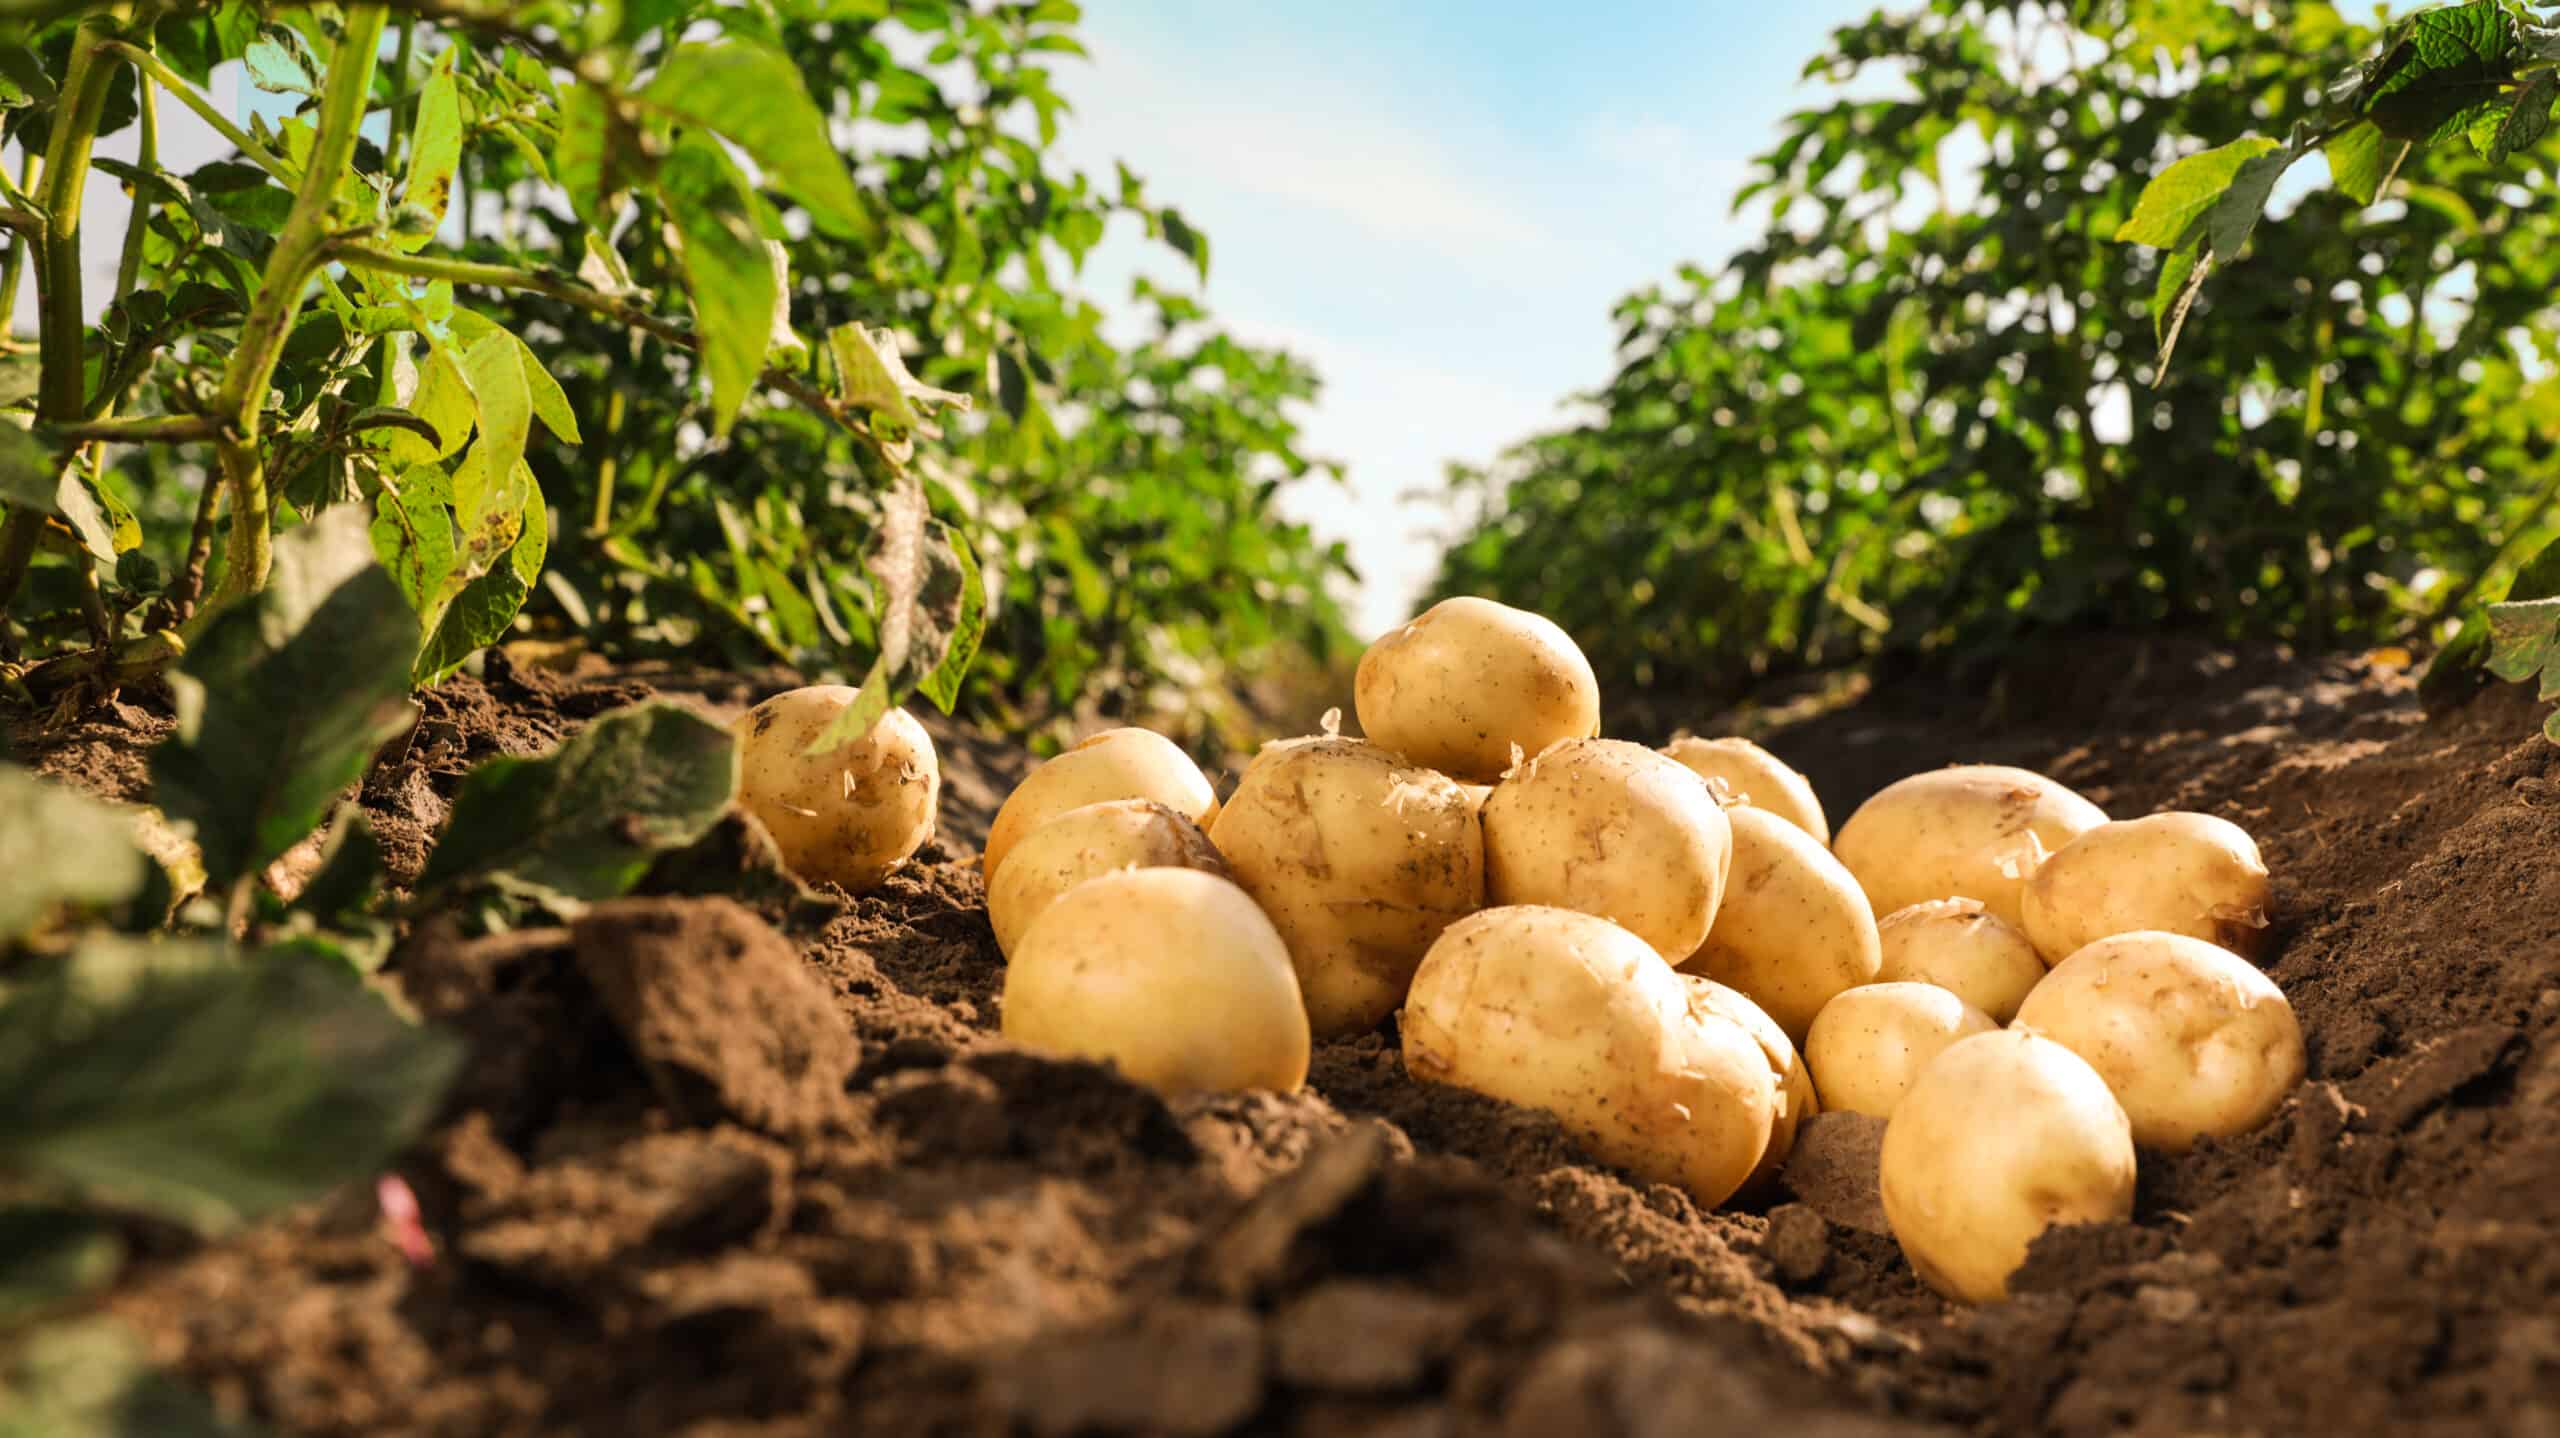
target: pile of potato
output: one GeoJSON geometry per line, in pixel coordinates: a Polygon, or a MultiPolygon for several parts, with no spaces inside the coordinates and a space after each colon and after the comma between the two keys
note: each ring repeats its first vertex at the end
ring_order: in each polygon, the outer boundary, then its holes
{"type": "Polygon", "coordinates": [[[2117,822],[2058,782],[2022,769],[1973,764],[1913,775],[1875,794],[1834,833],[1808,780],[1745,739],[1681,739],[1661,751],[1601,737],[1598,683],[1572,639],[1539,615],[1470,597],[1445,601],[1370,647],[1355,678],[1361,740],[1328,733],[1266,745],[1224,801],[1176,745],[1143,729],[1108,730],[1033,771],[998,812],[983,858],[991,923],[1008,962],[1001,1024],[1011,1038],[1100,1059],[1163,1091],[1300,1086],[1314,1040],[1368,1032],[1393,1016],[1409,1073],[1553,1113],[1596,1157],[1715,1205],[1763,1184],[1786,1158],[1802,1120],[1825,1107],[1883,1118],[1882,1202],[1902,1249],[1926,1282],[1966,1302],[1998,1299],[2039,1232],[2131,1212],[2137,1147],[2172,1152],[2263,1124],[2304,1074],[2303,1039],[2285,997],[2252,963],[2267,923],[2268,873],[2247,833],[2211,815],[2172,812],[2117,822]]]}

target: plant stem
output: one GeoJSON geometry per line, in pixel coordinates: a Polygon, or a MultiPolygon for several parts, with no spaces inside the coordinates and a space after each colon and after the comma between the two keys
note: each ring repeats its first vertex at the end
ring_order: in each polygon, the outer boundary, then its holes
{"type": "Polygon", "coordinates": [[[213,440],[222,436],[225,428],[213,418],[191,415],[156,415],[118,419],[110,416],[50,426],[48,432],[62,440],[83,443],[186,443],[213,440]]]}
{"type": "Polygon", "coordinates": [[[207,475],[202,488],[181,573],[167,596],[171,622],[184,623],[192,618],[202,592],[212,547],[214,524],[224,486],[215,475],[207,475]]]}
{"type": "Polygon", "coordinates": [[[290,185],[297,178],[285,163],[222,113],[217,106],[148,51],[126,42],[111,42],[102,47],[133,64],[147,81],[156,83],[187,106],[247,158],[274,177],[290,185]]]}
{"type": "Polygon", "coordinates": [[[597,492],[590,534],[601,535],[610,533],[614,493],[618,472],[618,444],[626,413],[626,393],[617,385],[609,395],[605,426],[604,451],[597,468],[597,492]]]}
{"type": "MultiPolygon", "coordinates": [[[[134,187],[132,212],[129,219],[114,292],[114,303],[120,304],[131,294],[138,278],[147,232],[145,202],[138,187],[134,187]]],[[[140,127],[137,166],[143,172],[156,172],[158,168],[158,123],[155,84],[148,74],[137,75],[137,101],[140,127]]],[[[114,49],[132,49],[126,45],[114,49]]]]}
{"type": "Polygon", "coordinates": [[[219,599],[257,592],[267,583],[273,516],[259,440],[259,416],[310,276],[321,264],[329,242],[329,218],[339,182],[349,163],[368,101],[386,15],[380,4],[351,6],[325,79],[316,136],[292,209],[270,256],[216,398],[215,417],[228,428],[219,443],[223,474],[233,496],[233,522],[219,599]]]}
{"type": "MultiPolygon", "coordinates": [[[[5,269],[0,271],[0,331],[13,331],[16,300],[29,253],[42,245],[39,236],[22,233],[12,243],[5,259],[5,269]]],[[[20,189],[32,193],[42,174],[42,155],[30,149],[23,159],[20,189]]]]}

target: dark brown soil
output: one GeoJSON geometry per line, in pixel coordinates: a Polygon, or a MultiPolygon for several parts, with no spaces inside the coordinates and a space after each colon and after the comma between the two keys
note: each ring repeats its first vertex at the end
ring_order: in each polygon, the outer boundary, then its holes
{"type": "MultiPolygon", "coordinates": [[[[980,906],[968,817],[879,894],[818,907],[659,896],[600,907],[571,929],[470,942],[431,924],[394,961],[421,1009],[469,1035],[477,1054],[445,1120],[406,1162],[439,1256],[413,1269],[382,1231],[368,1187],[149,1269],[115,1300],[184,1376],[289,1434],[1867,1434],[1940,1426],[1989,1434],[2560,1434],[2560,815],[2560,759],[2521,693],[2500,690],[2450,717],[2422,718],[2405,676],[2354,662],[2231,657],[2165,647],[2017,666],[1998,688],[1902,680],[1769,740],[1815,778],[1835,818],[1890,778],[1957,758],[2033,764],[2123,814],[2180,806],[2228,815],[2256,832],[2280,883],[2271,967],[2311,1035],[2310,1078],[2267,1128],[2175,1160],[2146,1155],[2135,1221],[2048,1236],[2005,1305],[1954,1310],[1920,1288],[1873,1217],[1871,1127],[1814,1124],[1773,1208],[1716,1213],[1587,1161],[1545,1118],[1405,1078],[1389,1031],[1322,1048],[1307,1092],[1163,1101],[1092,1065],[1039,1056],[993,1037],[1002,972],[980,906]]],[[[426,838],[456,775],[479,755],[537,747],[637,687],[627,675],[545,676],[503,665],[432,695],[429,723],[367,783],[367,804],[426,838]]],[[[130,750],[94,735],[21,751],[133,794],[130,750]]],[[[977,823],[1021,762],[962,734],[935,731],[978,783],[977,823]]],[[[743,703],[752,686],[696,683],[707,703],[743,703]]]]}

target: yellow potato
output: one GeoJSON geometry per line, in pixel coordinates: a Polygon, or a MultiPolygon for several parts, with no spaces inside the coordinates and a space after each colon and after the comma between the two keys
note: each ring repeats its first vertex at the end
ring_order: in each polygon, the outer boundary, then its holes
{"type": "Polygon", "coordinates": [[[1368,647],[1355,676],[1355,702],[1360,725],[1369,740],[1466,782],[1493,783],[1512,765],[1514,749],[1533,755],[1556,741],[1597,736],[1600,724],[1598,683],[1586,658],[1565,631],[1541,616],[1477,597],[1446,599],[1368,647]]]}
{"type": "Polygon", "coordinates": [[[2304,1043],[2295,1014],[2274,981],[2238,956],[2196,938],[2160,932],[2138,932],[2104,938],[2072,954],[2053,969],[2022,1006],[2015,1023],[2072,1049],[2104,1078],[2129,1115],[2135,1141],[2152,1149],[2182,1153],[2202,1137],[2249,1133],[2272,1115],[2305,1074],[2304,1043]]]}
{"type": "Polygon", "coordinates": [[[1089,879],[1061,896],[1028,925],[1007,967],[1002,1000],[1002,1033],[1013,1041],[1116,1064],[1127,1077],[1164,1093],[1244,1089],[1297,1090],[1307,1073],[1312,1041],[1294,973],[1281,937],[1247,893],[1226,879],[1191,868],[1142,868],[1089,879]]]}
{"type": "Polygon", "coordinates": [[[1727,810],[1733,854],[1729,878],[1708,935],[1682,967],[1740,990],[1770,1014],[1791,1038],[1801,1039],[1822,1007],[1837,993],[1874,980],[1880,960],[1877,924],[1856,882],[1835,857],[1803,829],[1773,813],[1744,805],[1727,810]]]}
{"type": "Polygon", "coordinates": [[[2269,873],[2252,838],[2236,824],[2202,813],[2170,812],[2096,826],[2061,848],[2039,868],[2025,892],[2021,909],[2025,932],[2047,964],[2056,964],[2089,943],[2115,934],[2150,931],[2185,934],[2250,958],[2259,955],[2268,921],[2269,873]]]}
{"type": "Polygon", "coordinates": [[[1198,825],[1174,810],[1154,800],[1127,799],[1081,806],[1049,819],[1017,843],[986,894],[990,920],[1001,951],[1010,956],[1027,926],[1044,910],[1075,885],[1104,874],[1132,868],[1183,867],[1231,878],[1226,864],[1198,825]]]}
{"type": "Polygon", "coordinates": [[[1732,825],[1703,780],[1677,763],[1637,744],[1614,740],[1578,739],[1555,744],[1504,778],[1481,808],[1488,902],[1499,905],[1551,905],[1595,914],[1633,932],[1674,963],[1695,952],[1718,913],[1732,856],[1732,825]]]}
{"type": "Polygon", "coordinates": [[[1702,977],[1683,973],[1694,1019],[1716,1016],[1744,1027],[1759,1045],[1778,1081],[1778,1099],[1769,1142],[1761,1160],[1739,1191],[1746,1194],[1765,1190],[1791,1155],[1798,1127],[1821,1109],[1809,1069],[1784,1031],[1767,1012],[1738,990],[1702,977]]]}
{"type": "Polygon", "coordinates": [[[1880,1193],[1888,1223],[1915,1272],[1935,1290],[1966,1303],[2001,1300],[2034,1239],[2050,1227],[2126,1219],[2132,1211],[2137,1163],[2125,1113],[2097,1073],[2067,1048],[2027,1032],[2009,1030],[1980,1033],[1949,1046],[1926,1068],[1887,1124],[1879,1164],[1880,1193]]]}
{"type": "Polygon", "coordinates": [[[1211,838],[1242,886],[1262,905],[1287,942],[1316,1035],[1328,1038],[1373,1028],[1402,1002],[1416,966],[1447,925],[1483,906],[1484,898],[1483,837],[1472,806],[1456,782],[1374,744],[1346,738],[1316,738],[1268,747],[1247,769],[1212,827],[1211,838]]]}
{"type": "Polygon", "coordinates": [[[1417,971],[1400,1022],[1406,1068],[1416,1078],[1453,1085],[1551,1113],[1597,1157],[1650,1181],[1676,1185],[1710,1208],[1731,1196],[1754,1172],[1767,1149],[1779,1101],[1778,1080],[1760,1044],[1745,1027],[1708,1008],[1693,1010],[1688,987],[1648,944],[1605,920],[1564,909],[1530,906],[1490,909],[1449,926],[1417,971]]]}
{"type": "Polygon", "coordinates": [[[1801,828],[1826,847],[1831,839],[1830,826],[1808,778],[1750,740],[1737,737],[1708,739],[1691,736],[1677,739],[1660,751],[1711,781],[1720,782],[1741,803],[1776,814],[1801,828]]]}
{"type": "Polygon", "coordinates": [[[1999,1028],[1990,1016],[1949,991],[1927,983],[1889,982],[1849,989],[1827,1003],[1812,1024],[1805,1045],[1806,1061],[1825,1110],[1889,1118],[1924,1070],[1944,1050],[1961,1039],[1999,1028]]]}
{"type": "Polygon", "coordinates": [[[2023,932],[1989,913],[1977,899],[1942,899],[1910,905],[1889,914],[1877,923],[1882,958],[1876,977],[1879,982],[1911,981],[1933,984],[1950,991],[2005,1025],[2031,989],[2043,978],[2047,967],[2023,932]]]}
{"type": "Polygon", "coordinates": [[[941,778],[931,739],[921,724],[902,709],[889,709],[862,738],[824,754],[804,752],[853,701],[859,691],[849,686],[819,685],[787,691],[762,701],[730,724],[739,746],[740,806],[767,830],[785,864],[807,882],[831,882],[854,894],[872,889],[933,836],[941,778]]]}
{"type": "Polygon", "coordinates": [[[2039,865],[2064,844],[2107,820],[2102,810],[2058,782],[2026,770],[2003,766],[1964,765],[1913,775],[1882,789],[1855,812],[1837,834],[1833,851],[1857,878],[1878,916],[1927,900],[1952,897],[1977,899],[1996,917],[2018,926],[2021,893],[2039,865]]]}
{"type": "Polygon", "coordinates": [[[1200,824],[1216,805],[1214,792],[1194,761],[1170,741],[1146,729],[1123,728],[1097,735],[1033,770],[1007,798],[993,819],[982,857],[981,874],[991,885],[1011,847],[1047,819],[1087,804],[1128,798],[1153,799],[1200,824]]]}

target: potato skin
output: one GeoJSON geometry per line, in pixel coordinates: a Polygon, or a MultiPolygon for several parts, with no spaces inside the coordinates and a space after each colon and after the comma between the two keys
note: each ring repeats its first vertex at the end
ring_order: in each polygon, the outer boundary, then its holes
{"type": "Polygon", "coordinates": [[[1778,1097],[1770,1138],[1761,1160],[1739,1190],[1744,1195],[1766,1192],[1791,1154],[1801,1122],[1822,1110],[1809,1068],[1783,1029],[1758,1005],[1738,990],[1693,974],[1680,975],[1689,995],[1692,1020],[1703,1021],[1711,1015],[1738,1024],[1756,1040],[1778,1081],[1778,1097]]]}
{"type": "Polygon", "coordinates": [[[1713,782],[1721,782],[1737,801],[1789,820],[1826,847],[1831,841],[1830,825],[1809,779],[1754,742],[1740,737],[1706,738],[1687,736],[1675,740],[1659,751],[1713,782]]]}
{"type": "Polygon", "coordinates": [[[1372,743],[1346,738],[1316,737],[1267,747],[1248,768],[1211,827],[1211,839],[1240,883],[1263,907],[1287,943],[1315,1034],[1328,1038],[1373,1028],[1402,1003],[1416,967],[1445,927],[1484,906],[1484,841],[1471,802],[1455,782],[1372,743]]]}
{"type": "Polygon", "coordinates": [[[933,836],[942,780],[930,736],[919,721],[902,709],[889,709],[865,736],[824,755],[803,752],[852,703],[859,691],[846,685],[806,686],[772,696],[747,711],[729,726],[740,747],[740,805],[767,830],[785,864],[807,882],[831,882],[854,894],[874,888],[933,836]]]}
{"type": "Polygon", "coordinates": [[[1681,967],[1742,991],[1769,1014],[1794,1041],[1801,1041],[1823,1006],[1841,992],[1874,980],[1881,960],[1877,926],[1863,893],[1847,870],[1807,832],[1775,813],[1743,805],[1727,810],[1733,855],[1729,879],[1707,937],[1681,967]]]}
{"type": "Polygon", "coordinates": [[[1942,899],[1910,905],[1890,913],[1877,923],[1882,959],[1876,975],[1877,982],[1909,981],[1933,984],[1953,992],[2001,1024],[2007,1023],[2046,971],[2046,964],[2022,931],[1989,913],[1977,899],[1942,899]]]}
{"type": "Polygon", "coordinates": [[[1405,1066],[1415,1078],[1454,1085],[1553,1114],[1597,1157],[1653,1182],[1671,1183],[1710,1208],[1730,1197],[1760,1164],[1778,1108],[1778,1082],[1758,1042],[1740,1025],[1711,1012],[1693,1015],[1688,988],[1645,942],[1601,918],[1548,906],[1488,909],[1448,927],[1418,969],[1400,1019],[1405,1066]]]}
{"type": "Polygon", "coordinates": [[[2188,935],[2138,931],[2102,939],[2072,954],[2053,969],[2022,1006],[2015,1023],[2070,1048],[2103,1077],[2125,1108],[2137,1144],[2164,1152],[2184,1152],[2203,1136],[2233,1136],[2251,1131],[2270,1118],[2305,1073],[2304,1041],[2291,1005],[2271,979],[2239,956],[2188,935]]]}
{"type": "Polygon", "coordinates": [[[1009,1040],[1115,1063],[1126,1076],[1164,1094],[1242,1089],[1297,1090],[1306,1076],[1312,1042],[1293,970],[1281,937],[1251,898],[1227,879],[1191,868],[1144,868],[1092,878],[1065,893],[1028,925],[1006,970],[1000,1028],[1009,1040]]]}
{"type": "Polygon", "coordinates": [[[1600,730],[1599,688],[1588,660],[1564,630],[1542,616],[1481,598],[1459,597],[1443,600],[1364,651],[1355,676],[1355,707],[1362,730],[1371,741],[1465,782],[1494,784],[1513,763],[1513,750],[1532,755],[1560,740],[1595,737],[1600,730]]]}
{"type": "Polygon", "coordinates": [[[1988,1014],[1951,992],[1927,983],[1892,982],[1867,985],[1845,991],[1825,1005],[1806,1038],[1805,1052],[1821,1102],[1827,1110],[1889,1119],[1920,1075],[1939,1054],[1959,1040],[2000,1027],[1988,1014]]]}
{"type": "Polygon", "coordinates": [[[1183,867],[1231,878],[1224,860],[1196,823],[1169,807],[1153,800],[1127,799],[1085,805],[1051,818],[1017,842],[987,893],[988,912],[1001,951],[1010,956],[1031,921],[1075,885],[1104,874],[1132,868],[1183,867]]]}
{"type": "Polygon", "coordinates": [[[2048,965],[2057,964],[2084,946],[2111,935],[2147,930],[2185,934],[2253,959],[2264,949],[2270,877],[2253,839],[2240,827],[2216,816],[2189,812],[2167,812],[2097,826],[2062,847],[2038,869],[2022,897],[2024,931],[2048,965]]]}
{"type": "Polygon", "coordinates": [[[981,863],[981,875],[991,885],[1011,848],[1046,819],[1086,804],[1126,798],[1154,799],[1199,824],[1215,808],[1215,793],[1195,762],[1171,741],[1146,729],[1124,728],[1099,734],[1034,769],[1005,800],[991,824],[981,863]]]}
{"type": "Polygon", "coordinates": [[[2125,1114],[2098,1074],[2068,1049],[2034,1034],[2015,1029],[1977,1034],[1949,1046],[1923,1072],[1886,1126],[1879,1170],[1882,1205],[1898,1243],[1918,1276],[1942,1294],[1971,1304],[1999,1301],[2034,1239],[2050,1226],[2126,1219],[2132,1212],[2137,1161],[2125,1114]]]}
{"type": "Polygon", "coordinates": [[[1723,900],[1733,853],[1733,826],[1704,781],[1684,767],[1640,745],[1616,740],[1576,739],[1555,744],[1505,777],[1481,808],[1488,902],[1497,905],[1551,905],[1594,914],[1632,931],[1674,964],[1688,958],[1704,940],[1723,900]]]}
{"type": "Polygon", "coordinates": [[[2006,923],[2020,925],[2020,896],[2028,880],[2048,856],[2084,832],[2106,822],[2104,811],[2058,782],[2026,770],[2006,766],[1962,765],[1908,776],[1876,793],[1849,818],[1835,837],[1833,850],[1858,880],[1879,917],[1917,902],[1948,897],[1974,898],[2006,923]]]}

